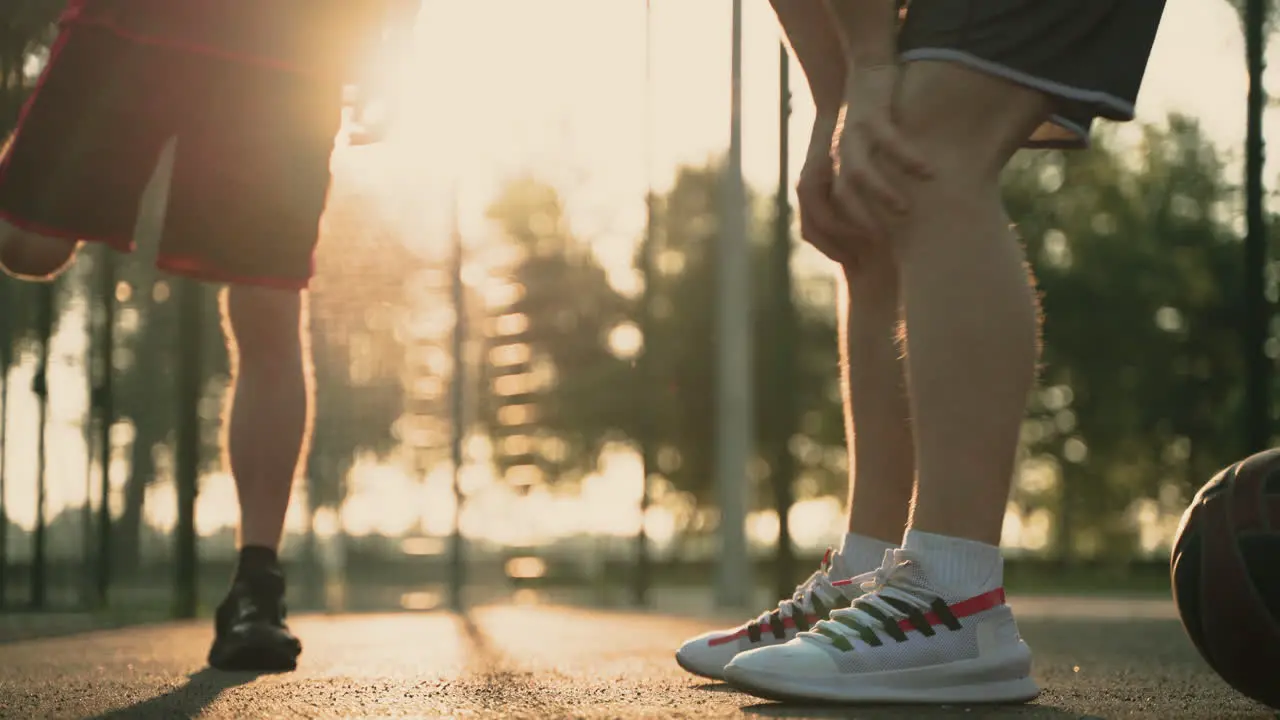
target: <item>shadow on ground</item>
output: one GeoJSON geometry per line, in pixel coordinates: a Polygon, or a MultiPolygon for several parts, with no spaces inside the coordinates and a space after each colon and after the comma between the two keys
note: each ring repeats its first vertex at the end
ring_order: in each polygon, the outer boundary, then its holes
{"type": "Polygon", "coordinates": [[[580,718],[588,720],[749,718],[903,720],[955,717],[1037,719],[1276,720],[1276,714],[1239,696],[1206,666],[1175,619],[1142,615],[1142,604],[1123,602],[1110,612],[1071,613],[1072,607],[1050,607],[1054,612],[1026,613],[1019,627],[1035,654],[1035,675],[1044,691],[1034,704],[1014,706],[845,706],[766,702],[725,685],[691,677],[677,666],[671,652],[682,639],[708,630],[711,622],[654,613],[623,613],[544,605],[477,606],[472,612],[298,617],[296,627],[309,646],[298,673],[269,677],[201,670],[210,634],[206,622],[190,622],[0,645],[0,716],[31,718],[130,718],[361,717],[580,718]]]}
{"type": "Polygon", "coordinates": [[[127,720],[139,718],[172,717],[175,713],[181,717],[197,717],[207,708],[226,690],[249,683],[260,677],[261,673],[245,672],[226,672],[205,668],[188,676],[184,684],[167,692],[125,707],[95,716],[91,720],[127,720]]]}
{"type": "MultiPolygon", "coordinates": [[[[914,718],[955,717],[959,716],[989,718],[1071,718],[1075,720],[1096,720],[1091,716],[1083,715],[1053,707],[1037,704],[970,706],[881,706],[869,705],[852,707],[835,704],[776,702],[764,702],[756,701],[743,706],[741,710],[747,717],[782,718],[872,720],[893,718],[897,720],[907,716],[914,718]]],[[[708,693],[723,693],[736,694],[740,692],[727,683],[714,682],[698,686],[697,690],[708,693]]]]}
{"type": "Polygon", "coordinates": [[[1083,715],[1058,708],[1041,705],[979,706],[925,706],[909,708],[898,706],[865,706],[856,708],[807,704],[773,703],[760,703],[742,707],[742,712],[749,717],[774,718],[787,718],[861,720],[900,719],[905,717],[916,718],[939,718],[974,717],[986,719],[1019,718],[1069,718],[1073,720],[1102,720],[1093,716],[1083,715]]]}

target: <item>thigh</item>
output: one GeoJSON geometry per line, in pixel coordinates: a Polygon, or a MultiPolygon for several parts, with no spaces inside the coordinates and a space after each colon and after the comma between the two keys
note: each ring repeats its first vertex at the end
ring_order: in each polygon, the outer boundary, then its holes
{"type": "Polygon", "coordinates": [[[907,64],[901,76],[895,110],[899,125],[906,136],[928,159],[937,175],[972,180],[996,178],[1008,160],[1054,112],[1053,101],[1043,93],[958,63],[921,60],[907,64]]]}
{"type": "Polygon", "coordinates": [[[1069,2],[1046,2],[1042,0],[912,0],[899,42],[904,61],[947,61],[1046,94],[1053,104],[1052,124],[1041,127],[1028,140],[1032,144],[1084,145],[1095,117],[1122,121],[1133,119],[1136,100],[1166,0],[1073,0],[1069,2]]]}
{"type": "Polygon", "coordinates": [[[312,259],[330,183],[330,159],[341,120],[341,88],[298,74],[194,55],[185,60],[197,68],[191,75],[200,79],[179,119],[177,149],[159,261],[164,268],[209,280],[287,288],[305,288],[312,273],[312,259]]]}
{"type": "Polygon", "coordinates": [[[24,109],[18,126],[0,162],[0,213],[15,224],[47,234],[109,243],[120,249],[131,249],[140,198],[154,168],[160,149],[172,130],[173,120],[164,90],[164,70],[151,49],[99,29],[71,25],[63,30],[53,47],[50,59],[24,109]]]}

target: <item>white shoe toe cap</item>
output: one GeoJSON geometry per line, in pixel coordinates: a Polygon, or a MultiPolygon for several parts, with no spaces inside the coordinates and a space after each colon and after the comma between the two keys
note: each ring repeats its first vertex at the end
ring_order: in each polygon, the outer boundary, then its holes
{"type": "Polygon", "coordinates": [[[676,660],[681,667],[694,674],[717,680],[722,680],[724,667],[738,653],[739,643],[735,640],[712,644],[715,640],[723,638],[730,633],[720,631],[705,633],[687,641],[676,651],[676,660]]]}
{"type": "Polygon", "coordinates": [[[822,676],[838,673],[839,669],[830,654],[811,643],[796,639],[784,644],[756,649],[739,654],[733,658],[726,668],[726,673],[737,672],[751,674],[763,672],[773,674],[822,676]]]}

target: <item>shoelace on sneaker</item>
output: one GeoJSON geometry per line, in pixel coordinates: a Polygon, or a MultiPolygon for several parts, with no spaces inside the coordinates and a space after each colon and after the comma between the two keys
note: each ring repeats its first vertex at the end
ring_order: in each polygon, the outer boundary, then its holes
{"type": "MultiPolygon", "coordinates": [[[[821,567],[797,587],[791,598],[781,600],[776,609],[765,612],[745,626],[752,641],[758,642],[764,628],[768,628],[778,640],[784,638],[786,631],[785,619],[790,617],[796,631],[807,631],[810,627],[810,616],[815,617],[821,622],[833,609],[848,603],[853,599],[848,590],[836,586],[830,578],[831,557],[830,550],[821,567]]],[[[843,584],[844,588],[861,586],[872,575],[868,573],[843,584]]]]}
{"type": "Polygon", "coordinates": [[[812,641],[828,643],[847,651],[853,648],[852,641],[857,640],[874,647],[883,643],[877,633],[883,633],[898,641],[905,641],[907,636],[899,621],[906,620],[927,637],[936,633],[925,614],[934,612],[947,627],[954,629],[960,624],[941,599],[922,597],[916,588],[903,581],[906,571],[915,564],[912,560],[906,559],[876,570],[859,586],[863,593],[849,607],[833,610],[827,619],[816,624],[812,631],[802,633],[800,637],[812,641]]]}

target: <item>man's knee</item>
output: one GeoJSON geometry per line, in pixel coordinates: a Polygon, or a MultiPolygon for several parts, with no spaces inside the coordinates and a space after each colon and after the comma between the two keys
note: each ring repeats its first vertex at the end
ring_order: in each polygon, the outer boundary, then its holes
{"type": "Polygon", "coordinates": [[[999,174],[1010,157],[1050,115],[1052,104],[1050,98],[1039,91],[949,62],[917,61],[906,65],[900,86],[897,110],[899,124],[908,138],[916,144],[934,167],[938,181],[971,185],[987,180],[998,183],[999,174]]]}
{"type": "Polygon", "coordinates": [[[229,341],[233,343],[242,366],[247,363],[286,366],[291,357],[301,357],[301,325],[304,303],[303,294],[299,291],[243,286],[232,286],[223,293],[222,303],[225,326],[229,341]]]}

